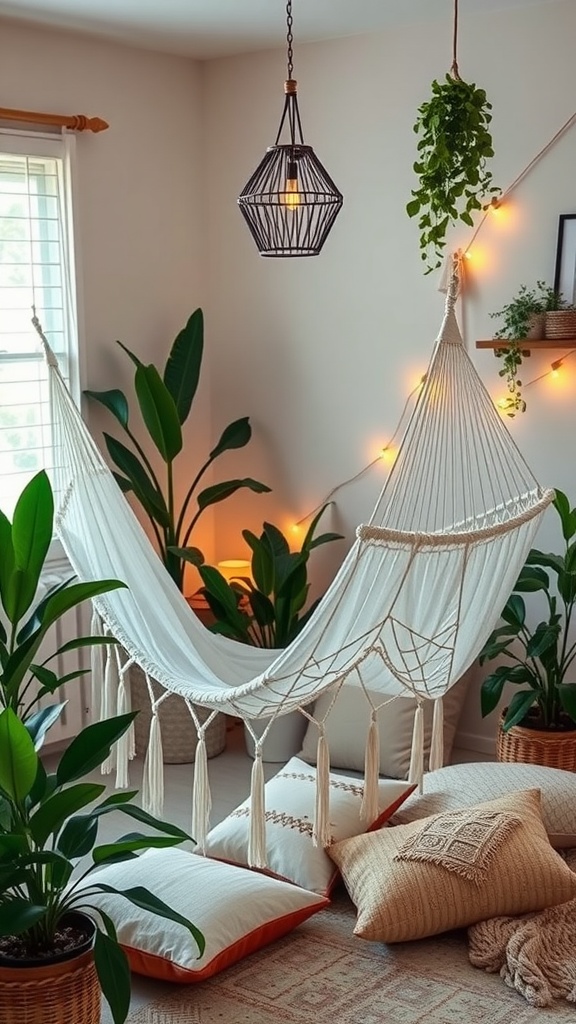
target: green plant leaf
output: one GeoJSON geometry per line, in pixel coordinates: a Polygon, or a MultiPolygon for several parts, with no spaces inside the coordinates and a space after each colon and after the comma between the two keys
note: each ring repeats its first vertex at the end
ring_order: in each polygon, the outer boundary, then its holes
{"type": "Polygon", "coordinates": [[[91,724],[81,731],[71,742],[63,754],[58,765],[56,775],[58,785],[63,785],[84,776],[95,768],[100,766],[108,756],[112,746],[127,730],[136,716],[137,712],[131,712],[126,714],[91,724]]]}
{"type": "Polygon", "coordinates": [[[126,397],[122,391],[118,389],[112,389],[101,392],[90,390],[84,390],[84,395],[95,400],[105,407],[116,419],[126,431],[129,423],[129,406],[126,397]]]}
{"type": "Polygon", "coordinates": [[[44,918],[48,907],[34,904],[27,900],[17,897],[11,897],[0,903],[0,936],[18,935],[27,931],[44,918]]]}
{"type": "Polygon", "coordinates": [[[576,685],[562,683],[557,685],[560,701],[563,708],[576,725],[576,685]]]}
{"type": "Polygon", "coordinates": [[[164,382],[175,403],[180,424],[185,422],[189,414],[198,386],[203,354],[203,313],[199,307],[190,316],[185,326],[178,334],[173,344],[164,372],[164,382]]]}
{"type": "Polygon", "coordinates": [[[224,576],[216,568],[209,566],[203,565],[198,567],[201,578],[207,591],[216,598],[224,610],[227,618],[234,621],[238,610],[238,598],[236,593],[224,576]]]}
{"type": "Polygon", "coordinates": [[[526,645],[526,653],[529,658],[538,658],[551,649],[556,647],[557,642],[560,632],[560,625],[557,623],[547,623],[543,622],[538,625],[526,645]]]}
{"type": "Polygon", "coordinates": [[[175,555],[184,561],[197,566],[203,565],[205,561],[203,553],[199,548],[193,547],[187,547],[183,548],[175,546],[168,546],[167,551],[175,555]]]}
{"type": "Polygon", "coordinates": [[[69,818],[59,834],[56,849],[65,857],[72,859],[78,858],[86,855],[92,850],[97,837],[98,829],[98,818],[92,814],[86,815],[76,815],[69,818]]]}
{"type": "Polygon", "coordinates": [[[155,914],[161,917],[179,924],[188,930],[197,944],[199,952],[199,958],[203,954],[205,947],[205,938],[198,928],[180,914],[154,895],[144,887],[138,886],[120,890],[103,883],[95,882],[94,887],[104,892],[122,895],[138,908],[155,914]]]}
{"type": "Polygon", "coordinates": [[[17,636],[17,643],[20,645],[42,626],[46,606],[51,597],[60,591],[67,588],[72,582],[75,577],[73,576],[52,587],[48,590],[42,599],[34,608],[30,617],[27,621],[20,629],[17,636]]]}
{"type": "MultiPolygon", "coordinates": [[[[148,515],[162,526],[167,528],[170,524],[170,517],[163,496],[150,478],[145,468],[134,453],[118,440],[104,432],[104,440],[110,456],[115,463],[128,479],[130,487],[121,486],[126,494],[131,489],[148,515]]],[[[117,482],[124,479],[116,476],[117,482]]]]}
{"type": "Polygon", "coordinates": [[[501,667],[483,680],[480,693],[481,699],[481,713],[483,718],[493,712],[501,699],[504,687],[507,680],[507,673],[501,667]]]}
{"type": "Polygon", "coordinates": [[[272,593],[275,578],[274,569],[274,558],[269,544],[264,545],[262,541],[249,530],[243,530],[242,535],[252,552],[251,567],[252,576],[259,591],[268,596],[272,593]]]}
{"type": "Polygon", "coordinates": [[[57,649],[53,657],[60,656],[74,650],[86,647],[99,646],[104,646],[113,645],[119,643],[115,638],[107,636],[101,636],[91,636],[77,637],[65,643],[57,649]]]}
{"type": "Polygon", "coordinates": [[[49,626],[71,609],[86,601],[105,593],[122,588],[126,588],[126,584],[117,580],[99,580],[78,583],[72,585],[52,596],[47,603],[43,619],[43,631],[46,632],[49,626]]]}
{"type": "MultiPolygon", "coordinates": [[[[4,608],[6,608],[8,586],[14,569],[14,550],[12,540],[12,526],[5,514],[0,509],[0,550],[2,554],[0,561],[0,599],[4,608]]],[[[7,638],[5,634],[3,638],[4,643],[7,638]]]]}
{"type": "Polygon", "coordinates": [[[502,727],[505,732],[514,726],[522,723],[529,710],[537,701],[538,694],[533,690],[529,691],[522,691],[515,694],[512,698],[504,721],[502,727]]]}
{"type": "Polygon", "coordinates": [[[576,598],[576,572],[560,572],[558,576],[558,590],[563,600],[569,605],[573,604],[576,598]]]}
{"type": "Polygon", "coordinates": [[[129,1011],[131,990],[131,980],[129,964],[126,955],[116,941],[98,929],[96,933],[94,948],[94,961],[102,992],[110,1007],[114,1024],[124,1024],[129,1011]]]}
{"type": "Polygon", "coordinates": [[[136,367],[142,366],[143,365],[141,361],[124,343],[117,339],[116,343],[129,357],[136,367]]]}
{"type": "Polygon", "coordinates": [[[68,702],[65,701],[61,703],[40,709],[29,717],[25,722],[25,726],[34,744],[35,750],[38,751],[42,747],[46,734],[51,727],[60,717],[68,702]]]}
{"type": "Polygon", "coordinates": [[[198,508],[202,510],[208,506],[219,502],[229,497],[241,488],[247,488],[256,493],[265,493],[270,492],[271,488],[251,478],[239,479],[224,481],[208,487],[198,494],[197,499],[198,508]]]}
{"type": "Polygon", "coordinates": [[[103,861],[121,854],[129,853],[145,849],[168,848],[177,845],[182,841],[179,837],[164,836],[142,836],[131,839],[126,837],[113,843],[104,844],[93,849],[92,853],[93,859],[95,864],[99,864],[103,861]]]}
{"type": "Polygon", "coordinates": [[[514,587],[514,591],[527,592],[531,592],[550,589],[550,582],[548,574],[542,569],[536,566],[524,566],[518,578],[514,587]]]}
{"type": "Polygon", "coordinates": [[[251,438],[251,429],[248,417],[243,417],[229,424],[224,430],[217,444],[210,453],[210,460],[214,459],[227,450],[238,449],[245,446],[251,438]]]}
{"type": "Polygon", "coordinates": [[[20,621],[32,603],[36,594],[41,573],[52,538],[54,504],[50,483],[45,471],[40,471],[30,481],[23,490],[15,507],[12,525],[12,540],[14,559],[13,571],[7,582],[5,598],[5,610],[11,622],[16,623],[20,621]]]}
{"type": "Polygon", "coordinates": [[[55,793],[46,800],[41,803],[37,811],[31,816],[29,824],[30,831],[37,845],[42,847],[51,834],[55,834],[69,817],[98,798],[105,790],[105,785],[90,783],[79,783],[55,793]]]}
{"type": "Polygon", "coordinates": [[[555,495],[553,504],[557,511],[560,518],[563,536],[566,541],[571,540],[574,532],[569,501],[565,493],[559,489],[555,489],[555,495]]]}
{"type": "Polygon", "coordinates": [[[33,786],[37,774],[38,756],[34,748],[34,743],[26,728],[11,708],[5,708],[0,714],[0,788],[9,799],[19,804],[27,797],[33,786]]]}
{"type": "Polygon", "coordinates": [[[172,462],[182,449],[183,440],[179,416],[173,397],[153,364],[146,366],[138,366],[135,377],[135,388],[141,413],[148,432],[157,449],[166,463],[172,462]]]}
{"type": "Polygon", "coordinates": [[[561,556],[550,553],[543,552],[536,549],[532,549],[526,559],[526,565],[534,565],[551,569],[557,573],[561,571],[564,567],[564,560],[561,556]]]}

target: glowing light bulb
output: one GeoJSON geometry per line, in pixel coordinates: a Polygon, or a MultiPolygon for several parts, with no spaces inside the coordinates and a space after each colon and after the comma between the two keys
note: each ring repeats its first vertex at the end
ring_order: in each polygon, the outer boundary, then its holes
{"type": "Polygon", "coordinates": [[[560,374],[559,373],[560,369],[563,364],[562,360],[557,360],[551,364],[551,376],[554,378],[558,378],[560,374]]]}
{"type": "Polygon", "coordinates": [[[395,458],[395,454],[394,449],[389,446],[383,447],[380,452],[380,457],[382,461],[389,463],[393,462],[395,458]]]}
{"type": "Polygon", "coordinates": [[[488,207],[490,211],[494,214],[499,214],[502,204],[502,199],[495,197],[493,197],[488,207]]]}
{"type": "Polygon", "coordinates": [[[291,525],[290,530],[291,528],[291,533],[296,536],[300,533],[300,528],[299,524],[295,523],[291,525]]]}
{"type": "Polygon", "coordinates": [[[301,197],[299,187],[296,161],[289,161],[287,169],[287,175],[284,192],[279,194],[281,201],[289,210],[295,210],[301,205],[301,197]]]}

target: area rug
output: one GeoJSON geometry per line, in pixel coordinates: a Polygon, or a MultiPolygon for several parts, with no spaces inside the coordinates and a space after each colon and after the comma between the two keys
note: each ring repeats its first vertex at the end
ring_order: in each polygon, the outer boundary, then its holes
{"type": "Polygon", "coordinates": [[[150,1002],[132,1011],[126,1024],[336,1024],[443,1024],[545,1024],[556,1022],[576,1023],[576,1008],[563,1002],[549,1009],[533,1008],[516,992],[506,987],[498,975],[484,973],[469,965],[465,930],[417,942],[391,946],[363,941],[352,934],[356,911],[343,890],[328,908],[310,919],[288,936],[200,985],[182,986],[154,985],[150,1002]]]}

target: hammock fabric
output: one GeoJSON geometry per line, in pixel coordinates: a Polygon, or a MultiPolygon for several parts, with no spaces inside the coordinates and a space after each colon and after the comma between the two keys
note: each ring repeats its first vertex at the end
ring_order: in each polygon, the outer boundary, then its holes
{"type": "MultiPolygon", "coordinates": [[[[422,700],[435,699],[431,768],[441,765],[442,697],[472,663],[494,627],[531,546],[541,517],[554,493],[541,490],[506,429],[465,350],[454,312],[459,274],[455,260],[443,321],[427,375],[394,465],[368,524],[358,528],[355,542],[317,610],[295,641],[281,652],[253,648],[208,632],[195,616],[162,565],[90,435],[61,378],[53,355],[48,351],[57,451],[56,489],[64,497],[57,518],[57,532],[79,579],[117,577],[129,586],[96,599],[95,605],[106,627],[128,652],[129,660],[124,666],[117,652],[108,658],[101,704],[102,716],[129,708],[125,670],[134,661],[165,690],[156,702],[149,686],[153,715],[143,791],[149,806],[159,811],[162,787],[162,756],[157,710],[170,692],[184,696],[198,729],[194,797],[193,833],[202,847],[210,807],[204,733],[213,715],[202,726],[194,714],[194,704],[249,720],[270,719],[310,704],[323,692],[346,683],[381,694],[381,703],[372,706],[372,720],[367,741],[364,816],[375,818],[378,761],[377,708],[402,694],[417,700],[410,779],[420,783],[423,769],[422,700]]],[[[267,733],[255,738],[251,856],[254,866],[263,865],[264,849],[262,746],[267,733]]],[[[318,722],[318,791],[315,832],[318,843],[329,842],[328,761],[323,722],[318,722]]],[[[117,783],[126,786],[130,739],[117,750],[117,783]]]]}

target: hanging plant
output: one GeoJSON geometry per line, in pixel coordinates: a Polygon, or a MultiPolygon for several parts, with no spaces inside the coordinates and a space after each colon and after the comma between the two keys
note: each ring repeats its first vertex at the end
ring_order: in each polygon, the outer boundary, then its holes
{"type": "Polygon", "coordinates": [[[484,90],[464,81],[459,75],[457,57],[458,0],[454,0],[453,63],[443,82],[432,81],[432,97],[419,107],[414,130],[420,137],[417,148],[419,156],[413,167],[419,179],[419,188],[411,191],[413,198],[406,207],[409,217],[419,217],[421,259],[427,263],[426,274],[441,266],[447,228],[459,220],[473,227],[473,213],[490,205],[490,199],[502,191],[491,183],[493,179],[487,161],[494,155],[489,127],[492,109],[484,90]]]}

